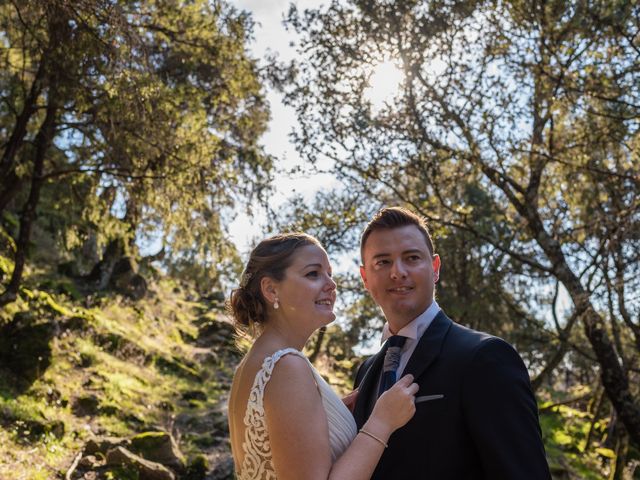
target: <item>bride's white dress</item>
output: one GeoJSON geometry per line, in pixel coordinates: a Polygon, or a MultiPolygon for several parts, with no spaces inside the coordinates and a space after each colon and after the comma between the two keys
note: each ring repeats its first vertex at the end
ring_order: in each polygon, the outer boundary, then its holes
{"type": "Polygon", "coordinates": [[[346,449],[357,434],[357,428],[352,415],[342,401],[301,352],[292,348],[279,350],[269,357],[265,358],[261,368],[257,373],[250,392],[244,420],[245,428],[245,435],[243,445],[244,456],[240,472],[236,472],[237,480],[264,480],[277,479],[272,462],[272,457],[263,404],[264,390],[279,359],[288,354],[293,354],[305,359],[312,371],[320,393],[328,422],[329,438],[332,460],[335,461],[346,449]]]}

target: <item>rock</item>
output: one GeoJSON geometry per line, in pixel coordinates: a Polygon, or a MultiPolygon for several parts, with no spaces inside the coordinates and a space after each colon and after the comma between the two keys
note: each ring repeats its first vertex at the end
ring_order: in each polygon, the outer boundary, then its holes
{"type": "Polygon", "coordinates": [[[146,432],[135,436],[131,440],[131,450],[149,460],[160,463],[173,469],[180,472],[184,470],[186,466],[184,458],[172,436],[165,432],[146,432]]]}
{"type": "Polygon", "coordinates": [[[100,438],[91,439],[86,443],[84,448],[83,455],[87,456],[94,455],[97,453],[102,453],[100,454],[106,455],[107,451],[114,449],[120,446],[128,446],[130,443],[130,440],[116,437],[98,437],[100,438]]]}
{"type": "Polygon", "coordinates": [[[82,457],[78,463],[78,466],[84,469],[94,469],[102,465],[103,462],[99,460],[93,455],[89,455],[82,457]]]}
{"type": "Polygon", "coordinates": [[[141,275],[137,273],[137,266],[132,258],[128,257],[124,257],[117,261],[113,269],[110,281],[114,288],[121,293],[128,296],[134,300],[139,300],[143,298],[147,291],[147,282],[141,275]]]}
{"type": "Polygon", "coordinates": [[[108,451],[106,457],[106,464],[110,466],[123,466],[135,469],[139,474],[139,480],[175,480],[175,475],[168,469],[159,463],[147,460],[133,453],[122,447],[117,447],[108,451]]]}
{"type": "Polygon", "coordinates": [[[78,397],[74,402],[72,406],[72,412],[77,416],[90,416],[98,414],[99,400],[95,395],[91,394],[86,396],[78,397]]]}

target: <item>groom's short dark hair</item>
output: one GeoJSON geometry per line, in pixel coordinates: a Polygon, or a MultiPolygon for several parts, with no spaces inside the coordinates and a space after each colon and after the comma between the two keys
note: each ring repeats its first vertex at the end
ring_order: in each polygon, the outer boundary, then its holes
{"type": "Polygon", "coordinates": [[[434,253],[434,245],[425,219],[405,208],[401,207],[387,207],[378,211],[366,227],[361,237],[360,246],[361,260],[364,265],[364,258],[363,254],[365,243],[373,231],[385,229],[389,230],[410,225],[415,225],[423,235],[430,253],[432,256],[434,253]]]}

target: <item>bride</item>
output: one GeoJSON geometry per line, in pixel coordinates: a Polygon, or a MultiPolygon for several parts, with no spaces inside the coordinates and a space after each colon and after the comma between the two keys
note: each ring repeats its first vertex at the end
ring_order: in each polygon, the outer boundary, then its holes
{"type": "Polygon", "coordinates": [[[300,351],[314,331],[334,320],[333,306],[336,298],[336,284],[331,277],[331,269],[326,252],[315,238],[301,232],[275,235],[260,242],[251,254],[238,288],[231,294],[230,307],[236,323],[241,327],[259,332],[250,350],[237,368],[231,390],[228,411],[232,450],[238,480],[288,479],[297,480],[332,479],[357,480],[370,478],[392,432],[406,423],[415,413],[414,396],[418,388],[410,375],[405,376],[379,398],[369,419],[359,433],[348,409],[300,351]]]}

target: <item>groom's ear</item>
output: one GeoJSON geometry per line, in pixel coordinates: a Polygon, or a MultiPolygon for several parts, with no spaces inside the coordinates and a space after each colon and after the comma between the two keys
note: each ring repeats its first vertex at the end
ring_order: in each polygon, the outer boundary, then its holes
{"type": "Polygon", "coordinates": [[[432,258],[432,266],[434,274],[434,283],[437,283],[439,279],[439,274],[441,263],[440,258],[438,254],[434,254],[432,258]]]}
{"type": "Polygon", "coordinates": [[[366,276],[364,264],[359,267],[360,274],[364,285],[367,290],[368,288],[367,280],[366,276]]]}

